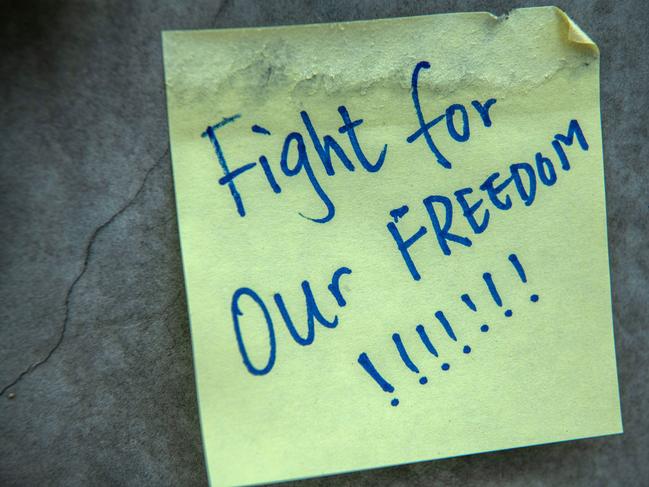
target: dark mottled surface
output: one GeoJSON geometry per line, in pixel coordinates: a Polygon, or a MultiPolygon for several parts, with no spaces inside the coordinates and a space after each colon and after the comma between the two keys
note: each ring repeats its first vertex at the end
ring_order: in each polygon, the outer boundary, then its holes
{"type": "MultiPolygon", "coordinates": [[[[538,2],[426,1],[201,1],[183,5],[176,1],[21,1],[0,4],[0,304],[0,389],[0,485],[206,485],[197,414],[190,343],[169,161],[160,36],[160,30],[271,25],[362,19],[469,10],[488,10],[497,14],[538,2]]],[[[649,220],[648,54],[649,8],[644,1],[601,0],[559,3],[600,46],[609,235],[617,348],[625,435],[458,458],[305,481],[302,485],[649,485],[649,388],[648,384],[649,220]]]]}

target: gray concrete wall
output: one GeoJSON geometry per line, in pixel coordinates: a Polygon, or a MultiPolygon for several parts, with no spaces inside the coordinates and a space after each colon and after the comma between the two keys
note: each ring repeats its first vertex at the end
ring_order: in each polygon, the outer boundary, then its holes
{"type": "MultiPolygon", "coordinates": [[[[21,1],[0,3],[0,342],[0,485],[41,485],[206,485],[196,404],[189,333],[170,168],[160,38],[160,30],[274,25],[363,19],[470,10],[488,10],[499,15],[515,7],[537,5],[542,2],[486,1],[196,1],[190,5],[175,1],[21,1]]],[[[649,355],[648,351],[649,271],[649,101],[649,6],[645,1],[600,0],[558,3],[601,47],[602,112],[615,329],[625,435],[479,455],[305,481],[302,485],[649,485],[649,355]]]]}

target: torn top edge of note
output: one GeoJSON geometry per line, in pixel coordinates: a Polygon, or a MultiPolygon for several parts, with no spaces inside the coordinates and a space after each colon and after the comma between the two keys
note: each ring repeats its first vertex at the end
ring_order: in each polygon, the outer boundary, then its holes
{"type": "Polygon", "coordinates": [[[288,90],[291,100],[311,95],[316,88],[330,94],[339,93],[343,90],[365,91],[373,85],[398,84],[405,88],[411,81],[403,76],[414,56],[426,55],[426,60],[436,67],[420,82],[432,89],[451,88],[479,89],[488,85],[493,95],[514,89],[523,93],[567,67],[590,66],[595,70],[599,54],[597,47],[567,15],[557,7],[516,8],[498,17],[486,11],[420,16],[323,24],[181,31],[164,31],[162,36],[165,58],[174,58],[179,69],[166,71],[166,86],[178,85],[176,92],[186,104],[194,95],[204,99],[205,93],[201,86],[210,86],[221,91],[237,86],[240,92],[263,87],[264,97],[268,97],[271,89],[288,90]],[[478,29],[482,34],[461,42],[448,42],[447,37],[463,28],[478,29]],[[214,56],[214,36],[218,36],[221,64],[220,70],[205,70],[204,60],[214,56]],[[518,63],[515,70],[503,69],[510,59],[523,59],[527,56],[540,56],[548,59],[548,63],[518,63]],[[394,42],[383,34],[387,29],[406,38],[411,37],[419,30],[418,43],[394,42]],[[362,41],[350,42],[350,32],[369,43],[376,54],[370,56],[362,41]],[[334,62],[323,54],[322,46],[337,50],[339,58],[334,62]],[[185,52],[183,45],[192,42],[191,56],[176,57],[174,52],[185,52]],[[475,76],[476,70],[467,68],[469,59],[483,69],[480,76],[475,76]],[[427,52],[425,46],[444,43],[445,49],[427,52]],[[502,45],[496,53],[493,46],[502,41],[502,45]],[[288,42],[294,38],[299,38],[300,42],[288,42]],[[320,61],[312,62],[315,54],[320,61]]]}
{"type": "MultiPolygon", "coordinates": [[[[586,48],[592,55],[599,56],[599,49],[596,43],[560,8],[555,6],[549,6],[547,7],[538,7],[516,8],[505,14],[498,16],[486,11],[478,12],[465,12],[466,15],[483,15],[499,22],[506,20],[520,12],[538,9],[553,9],[565,30],[563,33],[567,42],[581,48],[586,48]]],[[[323,24],[317,23],[312,24],[298,25],[263,26],[261,27],[240,27],[220,29],[198,29],[192,31],[195,32],[215,30],[226,31],[250,30],[289,29],[321,26],[323,24]]],[[[369,21],[365,20],[347,21],[330,23],[331,26],[338,25],[344,26],[344,25],[364,23],[370,22],[374,23],[385,21],[389,22],[399,20],[400,17],[385,19],[377,19],[369,21]]],[[[162,32],[162,34],[171,34],[175,32],[184,32],[181,30],[170,29],[162,32]]],[[[457,14],[437,14],[440,15],[459,15],[457,14]]],[[[408,18],[416,18],[417,16],[408,18]]]]}

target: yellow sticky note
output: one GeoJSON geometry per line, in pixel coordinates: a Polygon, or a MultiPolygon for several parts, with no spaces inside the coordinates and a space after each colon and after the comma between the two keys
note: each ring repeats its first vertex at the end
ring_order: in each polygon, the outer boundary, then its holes
{"type": "Polygon", "coordinates": [[[469,13],[325,25],[163,33],[173,169],[206,464],[213,485],[248,484],[298,478],[622,432],[612,326],[599,103],[599,51],[592,41],[560,10],[550,7],[515,10],[506,17],[469,13]]]}

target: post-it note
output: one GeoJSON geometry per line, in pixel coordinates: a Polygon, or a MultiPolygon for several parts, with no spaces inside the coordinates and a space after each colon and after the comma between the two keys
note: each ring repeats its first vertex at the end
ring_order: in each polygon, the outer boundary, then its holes
{"type": "Polygon", "coordinates": [[[612,325],[599,99],[599,49],[561,10],[549,7],[516,10],[500,18],[487,13],[466,13],[361,22],[286,27],[164,32],[163,41],[173,170],[205,456],[212,485],[249,484],[299,478],[622,432],[612,325]]]}

